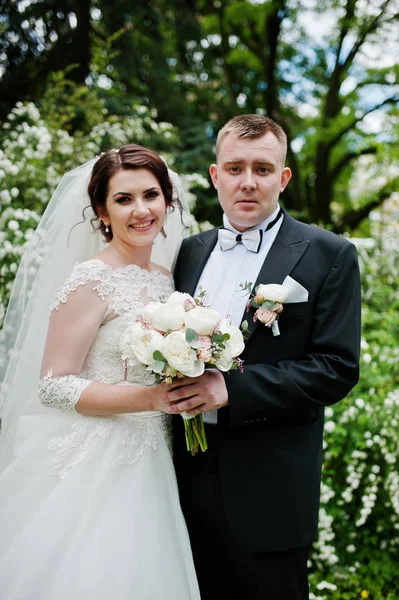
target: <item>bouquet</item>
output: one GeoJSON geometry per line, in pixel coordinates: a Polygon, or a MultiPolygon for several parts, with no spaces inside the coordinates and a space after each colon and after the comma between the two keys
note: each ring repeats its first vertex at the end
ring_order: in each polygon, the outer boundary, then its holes
{"type": "MultiPolygon", "coordinates": [[[[174,292],[166,302],[149,302],[137,317],[135,322],[127,326],[122,336],[120,346],[125,366],[141,364],[145,365],[147,370],[155,375],[156,380],[171,383],[174,378],[197,377],[204,373],[205,368],[214,368],[225,372],[235,369],[242,369],[242,361],[238,358],[244,348],[244,340],[239,328],[230,324],[229,319],[222,319],[216,311],[204,305],[205,292],[201,291],[199,300],[185,293],[174,292]]],[[[187,449],[194,456],[200,448],[204,452],[207,448],[206,436],[202,414],[194,415],[183,413],[187,449]]]]}

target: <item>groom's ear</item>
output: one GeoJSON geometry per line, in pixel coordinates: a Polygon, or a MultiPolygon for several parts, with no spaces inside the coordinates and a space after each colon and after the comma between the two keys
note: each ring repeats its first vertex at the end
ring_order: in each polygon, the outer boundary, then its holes
{"type": "Polygon", "coordinates": [[[292,176],[292,174],[291,170],[287,167],[286,167],[282,170],[281,177],[280,193],[282,193],[289,182],[292,176]]]}
{"type": "Polygon", "coordinates": [[[216,164],[212,164],[209,169],[209,173],[213,183],[213,184],[216,190],[217,188],[217,183],[218,179],[217,166],[216,164]]]}

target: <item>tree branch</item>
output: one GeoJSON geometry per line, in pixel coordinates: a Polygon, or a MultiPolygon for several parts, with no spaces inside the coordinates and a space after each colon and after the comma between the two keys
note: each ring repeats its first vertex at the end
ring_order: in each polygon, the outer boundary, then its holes
{"type": "Polygon", "coordinates": [[[377,150],[377,146],[369,146],[357,152],[356,151],[347,153],[337,162],[331,171],[331,180],[335,181],[345,166],[346,166],[353,160],[363,155],[372,154],[376,154],[377,150]]]}
{"type": "Polygon", "coordinates": [[[333,138],[327,143],[327,148],[330,149],[347,133],[352,129],[353,129],[356,124],[361,121],[369,114],[388,104],[396,104],[399,100],[399,96],[393,96],[386,99],[379,104],[370,109],[366,111],[359,117],[353,120],[333,138]]]}
{"type": "Polygon", "coordinates": [[[374,198],[360,208],[351,210],[342,217],[341,221],[334,229],[335,232],[341,234],[351,231],[357,227],[364,219],[368,217],[371,211],[381,206],[383,202],[389,198],[397,187],[398,183],[398,178],[394,179],[396,180],[390,181],[379,190],[374,198]]]}

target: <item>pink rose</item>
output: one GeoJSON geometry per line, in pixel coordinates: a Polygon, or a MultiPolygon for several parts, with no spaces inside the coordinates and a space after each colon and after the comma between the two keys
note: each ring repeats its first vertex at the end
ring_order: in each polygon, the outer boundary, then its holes
{"type": "Polygon", "coordinates": [[[195,302],[194,300],[190,298],[191,299],[185,299],[184,304],[184,309],[186,312],[195,308],[196,306],[195,302]]]}
{"type": "Polygon", "coordinates": [[[212,343],[211,338],[207,336],[200,335],[199,337],[199,341],[201,344],[200,348],[197,349],[197,355],[199,359],[203,361],[208,363],[211,359],[212,357],[212,353],[211,349],[212,343]]]}
{"type": "Polygon", "coordinates": [[[258,320],[266,326],[270,328],[275,321],[277,317],[276,311],[261,309],[263,308],[258,308],[255,313],[253,319],[254,323],[258,320]]]}
{"type": "Polygon", "coordinates": [[[211,348],[212,344],[211,338],[208,336],[200,335],[199,338],[199,340],[201,344],[201,349],[208,350],[211,348]]]}
{"type": "Polygon", "coordinates": [[[198,359],[206,363],[209,363],[212,357],[212,353],[211,350],[207,350],[202,348],[198,348],[200,349],[197,349],[197,355],[198,359]]]}

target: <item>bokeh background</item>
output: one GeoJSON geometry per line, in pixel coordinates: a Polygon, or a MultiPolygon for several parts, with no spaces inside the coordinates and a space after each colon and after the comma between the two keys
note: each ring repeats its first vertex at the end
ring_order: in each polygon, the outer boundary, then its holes
{"type": "Polygon", "coordinates": [[[0,0],[0,328],[21,254],[62,174],[101,152],[129,142],[143,143],[160,152],[183,178],[193,213],[191,228],[192,233],[220,224],[221,212],[208,176],[218,129],[235,114],[254,112],[272,117],[284,127],[289,139],[288,163],[294,176],[280,201],[298,219],[321,226],[351,239],[358,247],[363,286],[363,319],[361,381],[348,398],[326,411],[325,450],[319,537],[311,555],[311,600],[399,599],[399,143],[399,0],[153,0],[139,1],[117,0],[0,0]]]}

